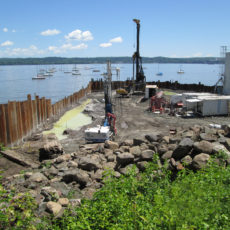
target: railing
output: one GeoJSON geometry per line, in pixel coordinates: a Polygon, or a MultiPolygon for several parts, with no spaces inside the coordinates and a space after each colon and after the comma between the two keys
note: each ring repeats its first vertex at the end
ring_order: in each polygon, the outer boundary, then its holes
{"type": "Polygon", "coordinates": [[[9,101],[8,104],[0,104],[0,142],[5,146],[11,146],[20,143],[24,138],[28,136],[34,131],[41,125],[47,122],[47,120],[57,115],[59,115],[69,107],[75,104],[83,97],[87,94],[91,92],[91,81],[87,87],[59,101],[52,105],[51,99],[47,99],[44,97],[40,98],[37,95],[34,100],[31,99],[31,95],[28,95],[26,101],[9,101]]]}

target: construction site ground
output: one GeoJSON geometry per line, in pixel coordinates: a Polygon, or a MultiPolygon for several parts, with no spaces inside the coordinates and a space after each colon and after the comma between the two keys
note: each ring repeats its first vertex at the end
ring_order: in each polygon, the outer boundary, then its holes
{"type": "MultiPolygon", "coordinates": [[[[177,129],[177,131],[185,129],[195,125],[200,125],[202,126],[212,124],[217,124],[224,125],[229,124],[229,116],[207,117],[201,117],[185,118],[172,116],[167,113],[157,114],[149,111],[149,100],[142,101],[143,95],[133,95],[129,97],[118,97],[113,91],[113,111],[116,116],[116,124],[117,134],[115,137],[115,141],[119,141],[130,140],[134,138],[142,138],[147,134],[159,134],[168,135],[171,129],[177,129]]],[[[84,130],[88,127],[94,127],[97,125],[101,125],[105,115],[104,106],[105,108],[104,100],[104,96],[103,92],[95,92],[86,96],[83,100],[92,99],[90,103],[86,107],[84,113],[92,117],[92,123],[86,126],[81,127],[79,130],[68,130],[66,138],[60,141],[64,149],[65,153],[77,152],[80,145],[86,144],[84,137],[84,130]]],[[[14,150],[24,154],[27,159],[29,159],[35,163],[39,163],[39,149],[43,143],[42,139],[36,138],[36,140],[29,138],[19,146],[15,147],[14,150]]],[[[5,172],[2,175],[7,176],[15,174],[26,168],[1,156],[0,161],[0,169],[5,172]]],[[[42,129],[33,135],[37,137],[42,134],[42,129]]],[[[170,96],[166,96],[166,100],[170,100],[170,96]]],[[[50,123],[48,127],[52,128],[52,123],[50,123]]]]}

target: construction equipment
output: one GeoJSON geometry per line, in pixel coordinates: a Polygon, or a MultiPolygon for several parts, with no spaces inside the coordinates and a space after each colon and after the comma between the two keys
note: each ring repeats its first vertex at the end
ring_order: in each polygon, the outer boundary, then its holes
{"type": "Polygon", "coordinates": [[[167,103],[164,97],[163,96],[163,91],[158,92],[155,96],[153,96],[151,97],[150,104],[150,111],[153,112],[157,112],[164,113],[164,109],[167,103]]]}
{"type": "Polygon", "coordinates": [[[103,142],[105,141],[113,138],[113,136],[117,133],[115,125],[116,117],[113,113],[112,104],[112,90],[111,86],[112,78],[111,67],[111,63],[109,60],[107,63],[107,72],[104,76],[104,90],[105,110],[105,118],[103,124],[96,127],[86,129],[85,132],[85,140],[88,142],[103,142]]]}
{"type": "Polygon", "coordinates": [[[142,66],[142,59],[140,55],[139,49],[139,45],[140,27],[140,20],[138,19],[133,19],[137,26],[137,30],[136,47],[136,52],[134,52],[133,57],[133,90],[142,91],[144,91],[145,90],[146,80],[142,66]],[[136,72],[136,76],[135,81],[134,83],[134,76],[136,72]]]}

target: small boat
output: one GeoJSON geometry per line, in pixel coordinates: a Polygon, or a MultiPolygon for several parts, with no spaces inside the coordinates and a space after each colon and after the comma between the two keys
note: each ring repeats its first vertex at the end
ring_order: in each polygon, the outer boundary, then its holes
{"type": "Polygon", "coordinates": [[[94,70],[92,71],[94,72],[99,72],[101,71],[96,69],[94,70]]]}
{"type": "Polygon", "coordinates": [[[43,76],[46,77],[53,76],[53,74],[47,72],[46,74],[45,72],[43,76]]]}
{"type": "Polygon", "coordinates": [[[158,72],[155,74],[158,76],[163,76],[163,72],[160,72],[159,69],[159,63],[158,66],[158,72]]]}
{"type": "Polygon", "coordinates": [[[72,72],[72,75],[81,75],[81,73],[76,72],[72,72]]]}
{"type": "Polygon", "coordinates": [[[163,76],[163,73],[161,72],[156,73],[157,76],[163,76]]]}
{"type": "Polygon", "coordinates": [[[64,71],[64,73],[73,73],[70,71],[64,71]]]}
{"type": "Polygon", "coordinates": [[[184,70],[182,68],[181,70],[181,66],[180,69],[176,72],[179,74],[184,74],[184,70]]]}
{"type": "Polygon", "coordinates": [[[36,77],[32,77],[32,80],[44,80],[46,78],[42,75],[37,75],[36,77]]]}

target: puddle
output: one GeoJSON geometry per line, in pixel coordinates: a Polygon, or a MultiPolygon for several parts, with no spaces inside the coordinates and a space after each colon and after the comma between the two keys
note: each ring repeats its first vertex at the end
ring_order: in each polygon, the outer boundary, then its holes
{"type": "Polygon", "coordinates": [[[69,129],[67,128],[74,130],[79,130],[82,126],[90,124],[92,121],[91,117],[82,113],[86,105],[90,103],[92,101],[89,99],[79,106],[69,111],[68,111],[56,122],[51,130],[45,131],[42,133],[45,135],[51,133],[55,133],[55,134],[59,140],[63,140],[63,139],[67,138],[67,135],[62,135],[64,130],[69,129]]]}

